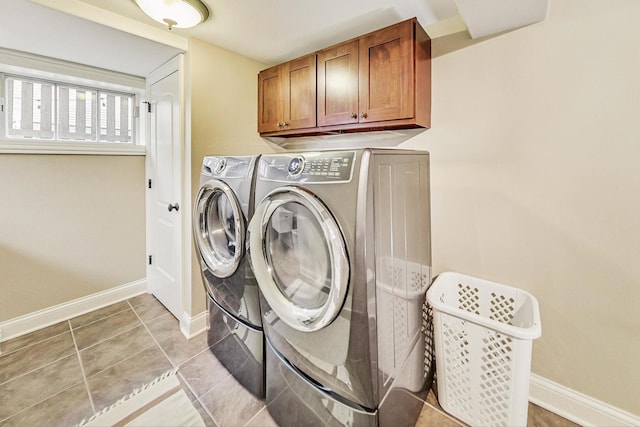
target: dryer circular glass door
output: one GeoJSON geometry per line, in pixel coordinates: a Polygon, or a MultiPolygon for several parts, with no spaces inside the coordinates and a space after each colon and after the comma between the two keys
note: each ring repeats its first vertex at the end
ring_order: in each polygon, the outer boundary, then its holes
{"type": "Polygon", "coordinates": [[[246,230],[245,221],[240,204],[232,190],[226,183],[216,180],[212,180],[205,183],[201,188],[196,199],[194,214],[194,230],[196,244],[203,260],[212,274],[219,278],[226,278],[230,276],[238,269],[245,249],[245,236],[246,230]]]}
{"type": "Polygon", "coordinates": [[[340,312],[346,295],[349,279],[349,264],[343,236],[335,220],[327,208],[317,197],[299,187],[283,187],[270,192],[257,207],[249,227],[250,241],[250,255],[255,275],[264,297],[275,313],[289,326],[300,331],[316,331],[330,324],[340,312]]]}

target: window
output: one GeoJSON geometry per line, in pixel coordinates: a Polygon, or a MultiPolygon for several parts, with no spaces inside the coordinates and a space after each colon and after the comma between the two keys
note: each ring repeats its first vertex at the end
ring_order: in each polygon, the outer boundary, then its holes
{"type": "Polygon", "coordinates": [[[0,48],[0,154],[22,153],[53,154],[140,155],[146,155],[145,141],[148,135],[148,114],[138,114],[146,92],[146,79],[142,77],[38,55],[0,48]]]}
{"type": "Polygon", "coordinates": [[[78,86],[65,83],[38,80],[20,76],[6,75],[5,80],[5,138],[11,140],[46,140],[134,144],[134,114],[135,94],[122,93],[96,88],[78,86]]]}

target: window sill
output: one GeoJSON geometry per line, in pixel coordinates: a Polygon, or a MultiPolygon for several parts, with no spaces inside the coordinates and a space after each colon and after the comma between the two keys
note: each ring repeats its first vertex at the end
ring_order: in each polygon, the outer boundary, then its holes
{"type": "Polygon", "coordinates": [[[59,154],[82,155],[135,155],[142,156],[146,155],[146,146],[112,143],[94,143],[72,142],[58,142],[22,141],[18,142],[10,141],[0,141],[0,154],[59,154]]]}

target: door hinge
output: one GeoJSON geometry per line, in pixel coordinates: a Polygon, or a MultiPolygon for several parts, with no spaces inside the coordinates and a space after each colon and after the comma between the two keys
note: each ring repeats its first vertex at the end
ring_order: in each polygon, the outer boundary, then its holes
{"type": "Polygon", "coordinates": [[[147,101],[143,101],[143,103],[147,105],[147,112],[150,113],[151,113],[151,102],[147,101]]]}
{"type": "Polygon", "coordinates": [[[148,189],[151,189],[152,187],[152,179],[148,179],[148,189]]]}
{"type": "Polygon", "coordinates": [[[148,265],[152,265],[152,255],[149,255],[148,258],[148,265]]]}

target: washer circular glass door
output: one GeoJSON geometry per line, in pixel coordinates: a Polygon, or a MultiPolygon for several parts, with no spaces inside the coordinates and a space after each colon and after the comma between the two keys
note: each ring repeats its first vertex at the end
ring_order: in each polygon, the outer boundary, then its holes
{"type": "Polygon", "coordinates": [[[349,278],[349,264],[343,236],[333,216],[319,199],[301,188],[289,186],[277,189],[268,194],[257,207],[249,227],[250,241],[250,255],[255,275],[263,295],[276,314],[289,326],[300,331],[316,331],[330,324],[340,312],[346,295],[349,278]]]}
{"type": "Polygon", "coordinates": [[[232,190],[226,183],[216,180],[212,180],[205,183],[201,188],[196,199],[194,214],[194,222],[195,240],[201,256],[209,270],[217,277],[224,278],[231,276],[238,268],[245,249],[245,221],[240,204],[232,190]]]}

